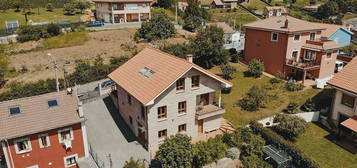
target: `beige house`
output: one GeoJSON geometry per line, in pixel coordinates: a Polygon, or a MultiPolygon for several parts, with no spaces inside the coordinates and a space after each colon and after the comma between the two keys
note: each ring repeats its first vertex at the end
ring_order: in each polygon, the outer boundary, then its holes
{"type": "Polygon", "coordinates": [[[211,4],[213,8],[237,8],[238,0],[213,0],[212,4],[211,4]]]}
{"type": "Polygon", "coordinates": [[[286,8],[281,6],[266,6],[263,11],[263,15],[267,17],[278,16],[287,15],[288,13],[286,8]]]}
{"type": "Polygon", "coordinates": [[[96,16],[97,20],[101,20],[107,23],[119,23],[136,22],[140,22],[149,20],[151,16],[150,13],[151,3],[152,5],[153,0],[91,0],[95,3],[96,9],[96,16]]]}
{"type": "Polygon", "coordinates": [[[116,83],[118,99],[117,100],[119,112],[129,126],[138,138],[141,143],[148,148],[149,152],[153,155],[165,138],[178,133],[186,134],[190,136],[194,139],[220,129],[222,120],[222,115],[225,111],[221,106],[221,89],[233,87],[231,83],[196,65],[192,63],[192,57],[188,56],[187,60],[179,58],[155,49],[150,48],[146,48],[123,65],[111,73],[109,77],[116,83]]]}

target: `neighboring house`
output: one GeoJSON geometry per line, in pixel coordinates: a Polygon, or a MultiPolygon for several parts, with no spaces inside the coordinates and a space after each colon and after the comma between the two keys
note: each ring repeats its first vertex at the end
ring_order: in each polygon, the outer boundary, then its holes
{"type": "Polygon", "coordinates": [[[266,72],[274,75],[279,72],[284,74],[288,79],[292,78],[296,80],[304,82],[307,79],[315,79],[318,87],[322,87],[334,74],[337,52],[340,47],[333,41],[325,40],[321,40],[321,35],[325,28],[320,25],[302,20],[297,19],[289,16],[280,16],[278,17],[272,17],[244,25],[246,30],[245,39],[245,52],[244,61],[248,62],[253,59],[257,59],[264,62],[266,72]]]}
{"type": "Polygon", "coordinates": [[[187,60],[168,54],[156,49],[146,48],[110,74],[108,75],[116,84],[118,98],[117,100],[119,107],[119,112],[129,126],[142,144],[147,147],[152,156],[157,151],[159,146],[167,137],[180,133],[186,134],[194,138],[205,137],[207,133],[219,130],[221,126],[222,119],[222,115],[225,111],[221,106],[221,97],[220,93],[221,89],[233,87],[231,83],[198,66],[192,62],[192,58],[190,55],[187,60]]]}
{"type": "Polygon", "coordinates": [[[243,48],[244,38],[242,34],[240,32],[236,31],[227,24],[224,22],[220,22],[216,23],[211,23],[207,25],[216,25],[221,28],[223,29],[224,33],[224,42],[225,40],[224,48],[227,49],[234,49],[243,48]]]}
{"type": "Polygon", "coordinates": [[[238,0],[213,0],[212,5],[211,3],[212,7],[213,8],[237,8],[238,0]]]}
{"type": "Polygon", "coordinates": [[[97,20],[101,20],[107,23],[117,23],[138,22],[147,21],[149,20],[151,16],[150,14],[151,4],[154,0],[91,0],[95,3],[96,9],[96,16],[97,20]]]}
{"type": "Polygon", "coordinates": [[[69,92],[62,91],[35,96],[0,102],[0,158],[5,158],[7,168],[44,168],[49,167],[58,168],[77,167],[77,159],[88,156],[88,148],[86,130],[84,123],[85,121],[82,110],[78,105],[77,94],[69,92]]]}
{"type": "Polygon", "coordinates": [[[185,11],[188,6],[188,3],[186,2],[178,2],[178,9],[182,11],[185,11]]]}
{"type": "Polygon", "coordinates": [[[322,32],[321,36],[323,40],[330,40],[335,41],[338,45],[342,46],[340,47],[346,46],[351,44],[353,33],[342,26],[340,25],[330,24],[320,23],[316,23],[318,24],[325,28],[327,28],[322,32]]]}
{"type": "Polygon", "coordinates": [[[317,12],[319,6],[321,6],[321,4],[316,4],[318,5],[314,5],[304,6],[304,9],[312,12],[317,12]]]}
{"type": "Polygon", "coordinates": [[[287,15],[288,13],[286,8],[282,6],[266,6],[263,11],[263,15],[269,18],[269,17],[278,16],[287,15]]]}

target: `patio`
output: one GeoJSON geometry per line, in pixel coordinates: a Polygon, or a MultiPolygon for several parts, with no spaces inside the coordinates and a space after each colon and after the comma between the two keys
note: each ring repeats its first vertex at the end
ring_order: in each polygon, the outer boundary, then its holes
{"type": "Polygon", "coordinates": [[[231,133],[235,131],[235,129],[232,123],[231,123],[227,120],[223,118],[222,119],[220,128],[214,131],[213,131],[206,133],[199,133],[198,136],[193,138],[192,141],[194,143],[201,141],[206,141],[210,138],[213,138],[219,135],[226,133],[231,133]]]}

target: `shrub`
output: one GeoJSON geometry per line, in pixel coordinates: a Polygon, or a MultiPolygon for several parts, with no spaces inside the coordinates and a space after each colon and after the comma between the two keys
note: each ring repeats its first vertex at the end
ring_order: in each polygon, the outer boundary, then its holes
{"type": "Polygon", "coordinates": [[[268,81],[272,84],[277,84],[283,82],[279,79],[276,78],[272,78],[268,81]]]}
{"type": "Polygon", "coordinates": [[[0,68],[0,88],[2,88],[6,82],[5,77],[5,71],[4,70],[0,68]]]}
{"type": "Polygon", "coordinates": [[[46,6],[46,10],[50,12],[53,12],[54,7],[53,7],[52,3],[47,3],[46,6]]]}
{"type": "Polygon", "coordinates": [[[84,10],[90,7],[90,3],[88,1],[84,0],[77,0],[74,5],[76,9],[78,9],[80,12],[82,14],[84,10]]]}
{"type": "Polygon", "coordinates": [[[259,60],[254,59],[250,61],[248,67],[248,74],[253,77],[257,78],[261,76],[262,75],[264,70],[264,66],[263,62],[262,62],[259,60]]]}
{"type": "Polygon", "coordinates": [[[274,119],[274,123],[278,123],[278,125],[274,126],[273,129],[279,134],[285,138],[289,140],[293,140],[301,134],[305,132],[307,128],[307,124],[305,120],[297,116],[282,114],[277,114],[274,119]]]}
{"type": "Polygon", "coordinates": [[[296,147],[295,146],[294,144],[288,141],[287,141],[279,135],[270,129],[266,128],[265,128],[259,123],[255,121],[254,121],[249,124],[253,131],[259,134],[265,139],[267,144],[269,144],[273,145],[278,148],[285,151],[293,158],[292,160],[294,164],[296,167],[313,168],[318,168],[320,167],[318,163],[308,156],[302,151],[296,147]]]}
{"type": "Polygon", "coordinates": [[[245,129],[241,129],[240,133],[241,141],[243,142],[242,145],[241,150],[242,148],[242,154],[243,156],[247,156],[254,155],[261,156],[263,152],[263,148],[265,144],[265,140],[258,134],[254,134],[251,129],[247,128],[243,128],[245,129]]]}
{"type": "Polygon", "coordinates": [[[236,63],[238,63],[239,59],[239,55],[240,56],[238,52],[236,51],[237,50],[233,48],[228,50],[230,55],[231,59],[230,61],[236,63]]]}
{"type": "Polygon", "coordinates": [[[236,72],[236,68],[227,64],[225,65],[221,65],[220,68],[222,72],[222,77],[227,80],[234,78],[232,77],[235,72],[236,72]]]}
{"type": "Polygon", "coordinates": [[[264,107],[265,104],[267,99],[267,93],[265,89],[255,86],[254,85],[242,99],[238,101],[238,105],[244,110],[251,111],[256,111],[260,108],[264,107]]]}
{"type": "Polygon", "coordinates": [[[296,82],[290,80],[290,81],[287,82],[285,87],[287,87],[285,88],[289,91],[293,91],[291,92],[295,91],[298,91],[303,90],[304,86],[304,85],[300,83],[296,83],[296,82]]]}
{"type": "Polygon", "coordinates": [[[318,110],[317,109],[315,103],[313,102],[311,98],[307,99],[305,103],[302,105],[301,109],[306,112],[310,112],[318,110]]]}
{"type": "Polygon", "coordinates": [[[246,168],[272,168],[272,166],[256,155],[249,155],[251,156],[244,157],[242,160],[242,162],[245,167],[246,168]]]}
{"type": "Polygon", "coordinates": [[[61,34],[61,28],[58,24],[54,24],[52,23],[48,25],[47,28],[47,32],[48,32],[50,36],[56,36],[61,34]]]}
{"type": "Polygon", "coordinates": [[[18,35],[17,39],[19,40],[17,41],[24,42],[34,40],[38,40],[42,38],[46,38],[50,37],[49,33],[47,31],[46,26],[33,26],[28,25],[20,27],[17,33],[18,35]]]}
{"type": "Polygon", "coordinates": [[[65,16],[66,15],[74,15],[76,11],[76,4],[72,3],[66,3],[67,4],[64,4],[63,8],[65,16]]]}
{"type": "Polygon", "coordinates": [[[282,111],[289,114],[295,114],[297,111],[297,109],[299,105],[298,104],[294,102],[290,102],[287,107],[282,111]]]}
{"type": "Polygon", "coordinates": [[[130,157],[129,161],[125,161],[125,163],[123,167],[124,168],[145,168],[145,164],[140,160],[136,160],[132,157],[130,157]]]}
{"type": "Polygon", "coordinates": [[[228,157],[234,160],[239,158],[240,157],[240,153],[241,153],[239,149],[236,147],[231,147],[233,148],[229,148],[226,152],[227,157],[228,157]]]}
{"type": "Polygon", "coordinates": [[[194,167],[201,167],[207,164],[218,160],[224,157],[226,152],[227,146],[222,142],[222,138],[219,136],[215,138],[211,138],[206,142],[199,142],[193,146],[193,150],[192,148],[193,154],[193,161],[192,163],[194,167]]]}
{"type": "Polygon", "coordinates": [[[161,164],[162,168],[176,168],[187,167],[191,167],[192,157],[192,151],[191,138],[186,135],[181,134],[177,134],[166,139],[165,140],[159,147],[159,149],[157,153],[156,158],[161,164]]]}

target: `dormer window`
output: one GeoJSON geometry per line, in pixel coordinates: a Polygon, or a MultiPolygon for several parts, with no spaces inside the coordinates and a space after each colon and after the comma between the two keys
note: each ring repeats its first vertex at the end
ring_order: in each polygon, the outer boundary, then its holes
{"type": "Polygon", "coordinates": [[[57,107],[58,105],[58,101],[56,100],[49,100],[48,103],[49,108],[57,107]]]}
{"type": "Polygon", "coordinates": [[[9,110],[10,116],[12,116],[17,115],[21,113],[20,107],[18,106],[13,106],[15,107],[10,107],[9,110]]]}

